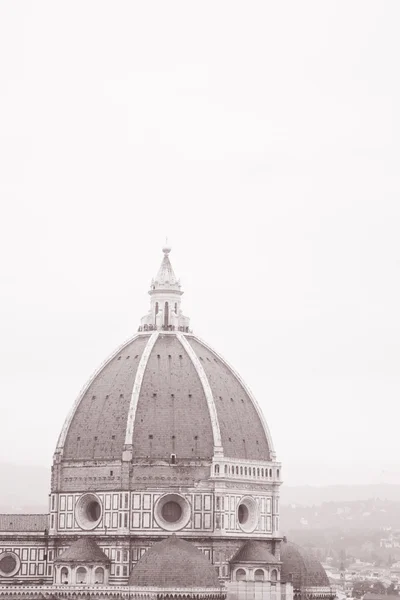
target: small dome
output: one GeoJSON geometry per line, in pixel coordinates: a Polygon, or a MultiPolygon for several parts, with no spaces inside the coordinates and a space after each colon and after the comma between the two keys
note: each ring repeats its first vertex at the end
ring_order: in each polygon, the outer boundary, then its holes
{"type": "Polygon", "coordinates": [[[205,555],[192,544],[179,538],[173,534],[168,538],[155,544],[147,551],[132,570],[129,581],[129,585],[139,587],[174,588],[180,590],[186,588],[205,588],[220,589],[220,584],[215,569],[205,555]]]}
{"type": "Polygon", "coordinates": [[[230,562],[233,564],[248,562],[254,564],[274,564],[279,563],[279,560],[268,550],[267,545],[263,542],[253,540],[249,540],[239,549],[230,562]]]}
{"type": "Polygon", "coordinates": [[[56,562],[66,562],[99,563],[109,563],[110,559],[106,555],[99,547],[93,539],[84,536],[73,543],[60,555],[56,558],[56,562]]]}
{"type": "Polygon", "coordinates": [[[299,589],[305,587],[330,587],[329,579],[323,567],[316,557],[314,556],[312,552],[302,547],[290,542],[283,542],[281,545],[281,582],[291,582],[294,589],[299,589]]]}

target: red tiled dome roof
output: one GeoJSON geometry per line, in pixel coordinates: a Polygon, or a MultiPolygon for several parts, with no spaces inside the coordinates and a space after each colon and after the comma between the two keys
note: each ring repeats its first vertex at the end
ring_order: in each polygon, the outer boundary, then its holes
{"type": "Polygon", "coordinates": [[[203,342],[193,335],[176,332],[159,332],[154,334],[140,333],[116,352],[99,370],[80,396],[71,417],[67,420],[59,440],[58,449],[65,460],[120,460],[127,440],[128,422],[132,418],[130,441],[133,459],[169,459],[172,452],[180,459],[211,459],[217,443],[221,445],[225,457],[242,459],[271,460],[272,444],[267,427],[253,397],[238,376],[225,361],[203,342]]]}
{"type": "Polygon", "coordinates": [[[290,542],[283,542],[281,545],[281,582],[292,582],[294,589],[299,589],[303,587],[330,587],[329,579],[324,569],[321,564],[312,552],[302,547],[290,542]]]}
{"type": "Polygon", "coordinates": [[[73,543],[59,556],[56,558],[56,562],[71,562],[94,563],[108,563],[111,561],[107,556],[99,547],[93,539],[86,537],[82,537],[73,543]]]}
{"type": "Polygon", "coordinates": [[[173,588],[180,590],[186,588],[203,588],[220,589],[220,584],[215,569],[205,555],[191,543],[178,538],[173,534],[168,538],[153,545],[142,557],[132,570],[128,585],[140,587],[173,588]]]}
{"type": "Polygon", "coordinates": [[[234,564],[246,562],[254,563],[271,564],[279,563],[279,561],[267,548],[266,544],[263,542],[253,540],[249,540],[241,547],[233,557],[230,562],[234,564]]]}

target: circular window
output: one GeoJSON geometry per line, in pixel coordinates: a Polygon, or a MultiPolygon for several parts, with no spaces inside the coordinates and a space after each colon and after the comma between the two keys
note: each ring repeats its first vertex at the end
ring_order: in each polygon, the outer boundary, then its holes
{"type": "Polygon", "coordinates": [[[4,552],[0,554],[0,576],[7,577],[11,577],[15,575],[18,571],[20,567],[20,560],[18,556],[13,552],[7,551],[9,552],[4,552]]]}
{"type": "Polygon", "coordinates": [[[164,529],[170,531],[177,531],[185,527],[189,521],[191,512],[190,504],[182,495],[170,493],[172,494],[166,494],[158,499],[155,506],[155,512],[154,514],[157,524],[164,529]]]}
{"type": "Polygon", "coordinates": [[[237,509],[237,517],[239,525],[242,530],[247,533],[253,532],[257,525],[258,519],[258,509],[256,501],[251,497],[245,497],[240,500],[237,509]]]}
{"type": "Polygon", "coordinates": [[[170,523],[175,523],[179,521],[182,515],[182,509],[179,503],[175,501],[167,501],[162,507],[161,513],[163,518],[170,523]]]}
{"type": "Polygon", "coordinates": [[[76,505],[75,516],[77,522],[80,527],[85,530],[91,530],[95,528],[99,525],[102,515],[102,505],[100,500],[96,494],[89,493],[80,497],[76,505]]]}

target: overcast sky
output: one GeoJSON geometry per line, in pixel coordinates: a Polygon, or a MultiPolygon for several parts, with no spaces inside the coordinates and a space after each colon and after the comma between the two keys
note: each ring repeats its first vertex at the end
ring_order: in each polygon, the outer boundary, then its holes
{"type": "Polygon", "coordinates": [[[256,395],[268,420],[287,484],[400,482],[400,282],[400,2],[379,0],[226,2],[42,1],[0,1],[0,184],[1,214],[0,460],[49,466],[62,423],[82,385],[108,354],[136,331],[141,316],[148,310],[148,286],[162,259],[161,247],[167,234],[172,246],[171,261],[184,286],[183,309],[191,318],[194,331],[233,364],[256,395]]]}

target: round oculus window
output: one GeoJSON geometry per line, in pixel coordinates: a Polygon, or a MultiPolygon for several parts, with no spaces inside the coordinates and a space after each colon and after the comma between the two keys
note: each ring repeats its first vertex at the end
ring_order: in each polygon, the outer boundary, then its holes
{"type": "Polygon", "coordinates": [[[160,497],[156,502],[154,516],[158,525],[165,530],[170,531],[177,531],[185,527],[189,523],[191,512],[191,508],[189,503],[186,498],[178,494],[170,493],[160,497]]]}
{"type": "Polygon", "coordinates": [[[96,494],[89,493],[80,497],[76,504],[75,515],[76,520],[79,526],[80,527],[85,530],[91,530],[97,527],[101,521],[102,513],[102,503],[96,494]]]}
{"type": "Polygon", "coordinates": [[[161,513],[164,520],[170,523],[178,523],[181,518],[182,514],[182,510],[181,506],[178,502],[174,501],[169,501],[162,505],[161,513]]]}
{"type": "Polygon", "coordinates": [[[244,532],[249,533],[254,531],[257,525],[258,521],[258,507],[255,499],[249,496],[241,498],[237,507],[237,519],[240,527],[244,532]]]}
{"type": "Polygon", "coordinates": [[[13,552],[8,551],[0,554],[0,576],[5,577],[11,577],[15,575],[18,571],[20,567],[20,560],[17,554],[13,552]]]}

